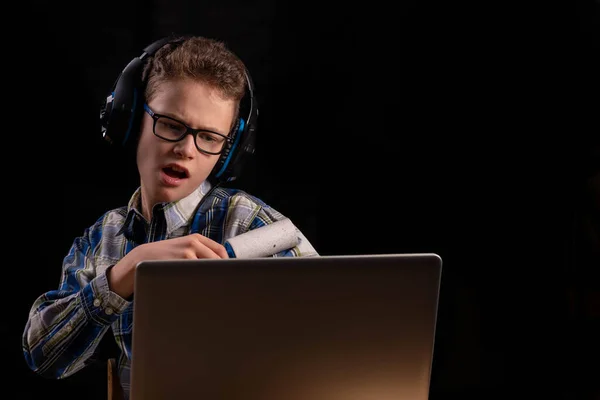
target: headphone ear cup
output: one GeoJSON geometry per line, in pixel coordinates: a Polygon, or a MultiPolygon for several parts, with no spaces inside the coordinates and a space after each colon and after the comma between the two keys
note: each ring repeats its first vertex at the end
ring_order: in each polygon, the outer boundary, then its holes
{"type": "Polygon", "coordinates": [[[232,130],[232,139],[223,151],[211,174],[212,178],[221,181],[227,181],[235,179],[235,176],[232,176],[232,171],[236,163],[237,154],[240,152],[239,145],[245,135],[245,127],[246,125],[244,120],[240,118],[232,130]]]}
{"type": "Polygon", "coordinates": [[[102,134],[104,139],[119,146],[125,146],[130,141],[130,138],[137,135],[138,124],[143,94],[140,90],[140,76],[142,65],[142,61],[138,58],[134,58],[126,67],[120,75],[115,84],[112,92],[107,98],[105,103],[101,109],[100,116],[102,134]]]}

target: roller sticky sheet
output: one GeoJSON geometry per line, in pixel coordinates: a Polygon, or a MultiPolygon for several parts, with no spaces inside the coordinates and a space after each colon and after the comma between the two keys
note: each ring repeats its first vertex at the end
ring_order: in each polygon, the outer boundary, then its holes
{"type": "Polygon", "coordinates": [[[267,225],[254,229],[229,239],[225,242],[224,246],[230,258],[256,258],[272,256],[277,253],[294,247],[298,244],[299,240],[296,228],[293,224],[290,219],[286,218],[267,225]]]}

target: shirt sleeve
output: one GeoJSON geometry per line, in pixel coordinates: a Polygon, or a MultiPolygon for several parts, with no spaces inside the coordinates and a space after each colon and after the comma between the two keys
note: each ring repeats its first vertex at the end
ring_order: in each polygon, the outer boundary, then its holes
{"type": "Polygon", "coordinates": [[[98,272],[93,253],[95,247],[100,243],[101,233],[101,224],[95,228],[88,228],[83,235],[75,240],[63,261],[62,274],[58,289],[49,291],[39,296],[31,307],[22,337],[22,346],[26,362],[31,369],[43,376],[54,378],[64,378],[83,368],[109,327],[131,303],[109,290],[106,271],[98,272]]]}

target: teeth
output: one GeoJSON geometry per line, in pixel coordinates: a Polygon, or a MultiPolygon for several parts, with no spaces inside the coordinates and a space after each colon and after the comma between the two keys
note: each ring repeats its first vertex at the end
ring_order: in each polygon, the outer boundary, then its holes
{"type": "Polygon", "coordinates": [[[175,171],[179,172],[183,172],[185,171],[184,169],[179,167],[175,165],[172,165],[169,167],[175,171]]]}

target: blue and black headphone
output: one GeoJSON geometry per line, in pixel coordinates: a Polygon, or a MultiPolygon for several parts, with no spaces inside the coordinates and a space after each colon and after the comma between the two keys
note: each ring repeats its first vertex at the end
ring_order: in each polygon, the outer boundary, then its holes
{"type": "MultiPolygon", "coordinates": [[[[137,142],[135,137],[139,132],[139,121],[142,115],[144,99],[144,83],[142,79],[142,71],[147,58],[154,55],[164,45],[172,43],[179,43],[186,37],[166,37],[153,42],[144,49],[141,55],[132,59],[119,75],[110,94],[101,108],[100,116],[101,130],[104,139],[110,143],[126,147],[132,142],[137,142]]],[[[210,175],[209,179],[219,183],[233,181],[239,177],[242,165],[246,158],[255,153],[255,136],[257,124],[258,112],[253,83],[249,71],[245,70],[248,94],[242,102],[247,99],[247,107],[240,107],[241,110],[248,110],[247,118],[239,118],[230,134],[231,140],[224,150],[210,175]]]]}

